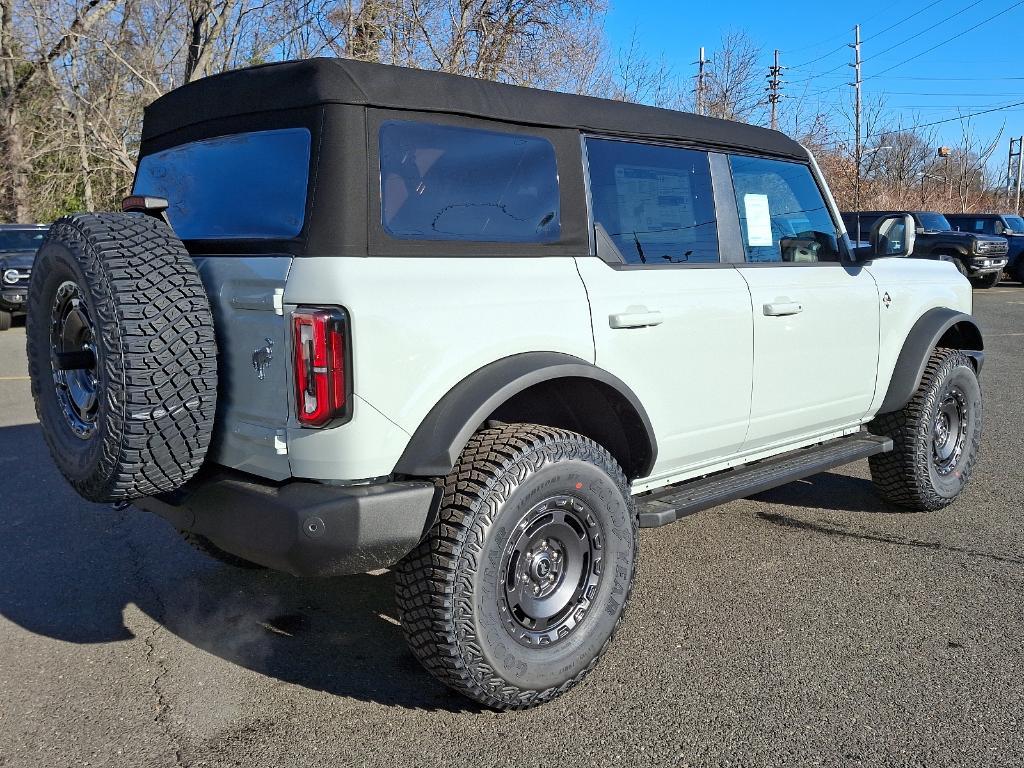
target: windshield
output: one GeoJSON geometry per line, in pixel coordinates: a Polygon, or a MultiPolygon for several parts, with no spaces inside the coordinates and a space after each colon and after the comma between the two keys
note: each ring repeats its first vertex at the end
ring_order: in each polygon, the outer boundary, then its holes
{"type": "Polygon", "coordinates": [[[926,230],[935,231],[948,231],[952,229],[951,225],[943,215],[936,213],[925,212],[927,213],[917,213],[918,224],[926,230]]]}
{"type": "Polygon", "coordinates": [[[37,251],[46,235],[46,229],[10,229],[8,230],[0,230],[0,252],[27,251],[37,251]]]}
{"type": "Polygon", "coordinates": [[[1012,230],[1012,233],[1017,234],[1024,234],[1024,218],[1017,216],[1004,216],[1004,221],[1007,227],[1012,230]]]}

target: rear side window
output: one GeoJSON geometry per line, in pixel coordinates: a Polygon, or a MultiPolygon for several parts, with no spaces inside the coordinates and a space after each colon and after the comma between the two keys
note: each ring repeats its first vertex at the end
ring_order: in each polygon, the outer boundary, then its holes
{"type": "Polygon", "coordinates": [[[962,231],[984,234],[997,234],[997,230],[995,221],[989,219],[977,218],[971,218],[967,219],[960,218],[956,219],[948,219],[953,227],[962,231]]]}
{"type": "Polygon", "coordinates": [[[628,264],[660,264],[711,263],[720,261],[717,230],[708,155],[704,152],[675,147],[604,139],[586,139],[587,155],[594,222],[602,226],[628,264]]]}
{"type": "Polygon", "coordinates": [[[730,161],[747,262],[809,263],[820,262],[836,262],[840,260],[836,228],[819,189],[808,167],[798,163],[743,156],[730,156],[730,161]]]}
{"type": "Polygon", "coordinates": [[[304,222],[310,154],[310,132],[303,127],[238,134],[188,143],[143,157],[139,163],[133,193],[166,198],[169,202],[168,215],[176,234],[183,239],[290,239],[300,234],[304,222]]]}
{"type": "Polygon", "coordinates": [[[379,128],[382,224],[387,234],[400,239],[522,243],[556,242],[561,235],[558,175],[554,146],[543,137],[407,121],[387,121],[379,128]]]}

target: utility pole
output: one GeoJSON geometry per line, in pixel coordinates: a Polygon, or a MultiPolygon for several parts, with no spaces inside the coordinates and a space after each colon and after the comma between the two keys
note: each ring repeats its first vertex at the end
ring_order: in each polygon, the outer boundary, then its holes
{"type": "Polygon", "coordinates": [[[855,209],[859,211],[861,207],[861,176],[862,142],[861,116],[862,110],[862,90],[861,49],[860,24],[854,26],[855,41],[850,47],[854,48],[855,62],[851,65],[855,70],[855,82],[851,84],[855,89],[855,209]]]}
{"type": "Polygon", "coordinates": [[[777,105],[781,97],[780,89],[781,87],[781,74],[782,68],[779,62],[779,50],[775,48],[774,55],[774,63],[768,76],[769,84],[767,88],[770,107],[770,127],[774,130],[778,130],[777,105]]]}
{"type": "Polygon", "coordinates": [[[704,115],[706,107],[705,102],[705,90],[706,66],[708,61],[705,57],[705,48],[700,46],[698,62],[693,62],[698,65],[698,74],[696,75],[695,94],[695,106],[697,114],[704,115]]]}
{"type": "Polygon", "coordinates": [[[1020,205],[1022,174],[1022,161],[1024,161],[1024,136],[1015,139],[1011,137],[1010,141],[1007,172],[1006,205],[1010,207],[1011,195],[1014,196],[1015,213],[1020,213],[1020,205]],[[1014,186],[1016,191],[1013,195],[1014,186]]]}
{"type": "Polygon", "coordinates": [[[1021,210],[1021,203],[1020,205],[1022,182],[1022,174],[1024,174],[1024,145],[1024,137],[1018,138],[1017,165],[1015,205],[1015,213],[1020,214],[1021,210]]]}

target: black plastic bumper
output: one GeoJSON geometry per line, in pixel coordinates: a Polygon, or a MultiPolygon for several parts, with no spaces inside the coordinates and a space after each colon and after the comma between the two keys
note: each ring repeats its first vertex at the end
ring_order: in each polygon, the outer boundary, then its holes
{"type": "Polygon", "coordinates": [[[240,473],[225,472],[199,477],[175,493],[137,500],[135,505],[164,517],[180,530],[202,534],[221,549],[253,562],[300,576],[327,576],[360,573],[394,564],[418,544],[429,522],[435,496],[434,484],[424,481],[409,481],[342,487],[306,481],[293,481],[277,486],[240,473]]]}
{"type": "Polygon", "coordinates": [[[0,290],[0,309],[11,312],[16,312],[20,313],[25,311],[25,306],[27,298],[27,285],[26,287],[6,288],[0,290]]]}
{"type": "Polygon", "coordinates": [[[1006,254],[1002,254],[995,256],[986,256],[984,255],[972,257],[967,264],[968,270],[971,275],[984,275],[1003,271],[1007,265],[1007,258],[1006,254]],[[986,260],[991,262],[989,266],[983,266],[986,260]]]}

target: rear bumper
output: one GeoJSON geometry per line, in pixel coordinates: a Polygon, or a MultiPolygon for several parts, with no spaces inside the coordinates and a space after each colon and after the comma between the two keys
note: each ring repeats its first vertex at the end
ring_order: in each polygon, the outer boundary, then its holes
{"type": "Polygon", "coordinates": [[[134,505],[168,519],[177,529],[202,534],[221,549],[261,565],[301,576],[327,576],[360,573],[394,564],[417,545],[426,530],[434,504],[435,486],[427,481],[406,481],[347,487],[340,487],[305,481],[294,481],[276,485],[241,473],[226,471],[202,476],[172,494],[143,498],[134,505]]]}

